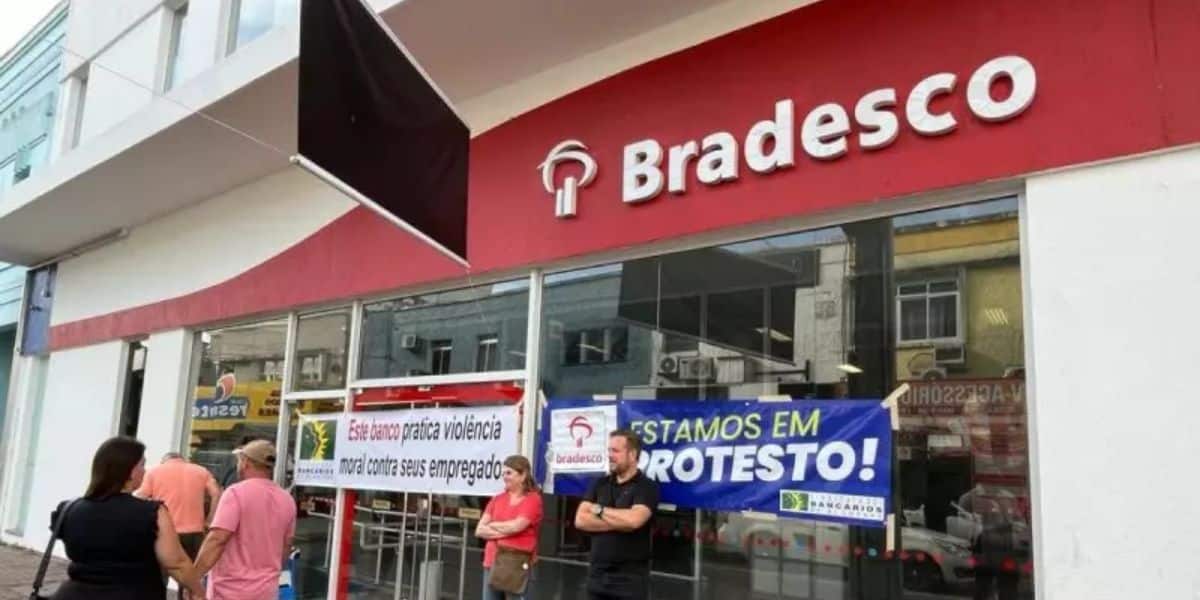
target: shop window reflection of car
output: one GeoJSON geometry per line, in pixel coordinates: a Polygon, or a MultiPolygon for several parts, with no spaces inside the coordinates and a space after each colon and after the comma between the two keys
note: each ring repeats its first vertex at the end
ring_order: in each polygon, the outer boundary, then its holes
{"type": "MultiPolygon", "coordinates": [[[[855,551],[849,547],[849,526],[790,518],[771,519],[732,513],[718,529],[718,551],[737,554],[748,560],[764,553],[787,560],[812,562],[831,566],[848,567],[855,551]]],[[[901,544],[908,557],[904,564],[905,588],[930,591],[968,586],[973,582],[970,543],[966,540],[909,523],[902,518],[901,544]]]]}

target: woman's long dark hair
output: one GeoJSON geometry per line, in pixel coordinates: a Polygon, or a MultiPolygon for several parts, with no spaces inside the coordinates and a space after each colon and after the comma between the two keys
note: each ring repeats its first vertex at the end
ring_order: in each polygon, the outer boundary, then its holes
{"type": "Polygon", "coordinates": [[[525,457],[521,455],[513,455],[506,458],[503,465],[522,475],[522,486],[525,493],[536,491],[538,487],[533,477],[530,461],[525,457]]]}
{"type": "Polygon", "coordinates": [[[126,437],[113,437],[102,443],[96,452],[92,463],[91,478],[84,497],[90,500],[99,500],[121,493],[133,471],[144,457],[145,447],[139,440],[126,437]]]}

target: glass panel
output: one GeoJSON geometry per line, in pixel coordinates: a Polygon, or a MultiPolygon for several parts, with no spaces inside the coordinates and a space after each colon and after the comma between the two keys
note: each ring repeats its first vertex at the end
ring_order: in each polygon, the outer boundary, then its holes
{"type": "Polygon", "coordinates": [[[224,488],[237,480],[231,451],[248,438],[275,440],[279,415],[283,362],[287,324],[287,320],[275,320],[200,333],[202,352],[198,371],[195,376],[194,401],[191,424],[191,460],[210,469],[224,488]]]}
{"type": "Polygon", "coordinates": [[[897,443],[903,524],[900,542],[908,557],[904,562],[904,584],[914,598],[934,592],[945,598],[1033,599],[1032,524],[1028,470],[1029,451],[1024,387],[1022,301],[1017,203],[1014,198],[900,217],[894,220],[896,278],[914,277],[929,269],[963,272],[960,281],[931,283],[931,291],[962,289],[962,298],[956,293],[929,297],[930,338],[964,337],[964,347],[912,346],[896,352],[896,379],[908,380],[912,390],[901,400],[901,430],[897,443]]]}
{"type": "Polygon", "coordinates": [[[350,308],[345,308],[334,312],[302,316],[298,318],[296,349],[296,365],[293,371],[293,391],[341,389],[345,386],[346,364],[351,316],[350,308]]]}
{"type": "Polygon", "coordinates": [[[453,346],[450,340],[435,340],[431,345],[431,365],[430,374],[437,375],[448,374],[450,370],[452,351],[453,346]]]}
{"type": "Polygon", "coordinates": [[[922,340],[927,338],[926,315],[926,300],[923,296],[916,299],[904,299],[900,301],[900,316],[899,316],[901,331],[900,339],[904,341],[913,340],[922,340]]]}
{"type": "MultiPolygon", "coordinates": [[[[883,394],[885,368],[877,353],[883,342],[887,287],[882,276],[884,246],[891,224],[881,221],[866,227],[828,229],[633,261],[601,268],[546,277],[544,294],[543,391],[551,399],[613,394],[623,399],[717,400],[775,394],[822,398],[883,394]],[[582,363],[594,332],[624,330],[624,362],[582,363]],[[853,375],[843,369],[849,364],[863,372],[853,375]]],[[[761,520],[743,514],[681,508],[657,511],[654,522],[651,597],[664,599],[749,597],[760,598],[841,598],[850,591],[851,569],[859,569],[859,577],[883,578],[879,566],[864,567],[843,551],[854,539],[863,542],[868,536],[847,528],[794,519],[761,520]]],[[[543,527],[534,591],[536,597],[585,598],[586,565],[590,537],[572,526],[578,498],[546,495],[547,525],[543,527]]]]}
{"type": "MultiPolygon", "coordinates": [[[[330,569],[333,556],[333,535],[336,495],[335,489],[292,485],[296,443],[293,439],[287,448],[288,464],[284,485],[297,499],[298,517],[293,546],[299,553],[291,567],[295,597],[299,599],[323,599],[327,597],[330,569]]],[[[339,413],[344,410],[344,401],[340,398],[290,403],[289,435],[296,435],[300,414],[309,415],[339,413]]]]}
{"type": "Polygon", "coordinates": [[[720,345],[735,351],[757,354],[765,354],[766,326],[766,319],[763,288],[728,292],[714,293],[707,297],[706,324],[707,341],[720,345]]]}
{"type": "MultiPolygon", "coordinates": [[[[347,490],[346,496],[354,511],[352,538],[348,559],[349,597],[361,600],[391,600],[397,598],[482,598],[484,541],[475,536],[475,527],[487,502],[487,497],[442,495],[419,492],[394,492],[359,490],[347,490]]],[[[367,410],[396,410],[395,406],[364,409],[367,410]]],[[[410,410],[423,410],[418,404],[410,410]]]]}
{"type": "Polygon", "coordinates": [[[494,334],[480,336],[477,349],[476,362],[476,371],[483,372],[492,371],[496,370],[498,362],[498,346],[499,338],[494,334]]]}
{"type": "Polygon", "coordinates": [[[238,48],[261,36],[268,31],[290,19],[295,20],[298,16],[298,0],[237,0],[237,11],[236,32],[234,48],[238,48]]]}
{"type": "Polygon", "coordinates": [[[957,295],[930,296],[929,303],[929,337],[933,339],[957,337],[957,313],[958,299],[957,295]]]}
{"type": "Polygon", "coordinates": [[[187,81],[205,69],[211,61],[211,48],[206,42],[200,30],[202,25],[189,17],[189,5],[186,4],[175,11],[170,53],[165,88],[169,90],[187,81]]]}
{"type": "Polygon", "coordinates": [[[0,196],[9,189],[10,189],[14,183],[15,166],[16,164],[15,158],[0,166],[0,196]]]}
{"type": "Polygon", "coordinates": [[[36,141],[27,149],[25,166],[27,173],[27,177],[47,163],[49,158],[49,148],[50,146],[48,138],[44,136],[36,141]]]}
{"type": "MultiPolygon", "coordinates": [[[[623,399],[716,400],[774,394],[816,398],[881,397],[906,380],[913,390],[901,400],[902,429],[896,442],[900,552],[888,557],[881,531],[786,518],[765,519],[737,512],[658,511],[655,517],[652,598],[724,598],[728,597],[851,599],[995,598],[1001,600],[1033,598],[1027,437],[1024,399],[1019,242],[1014,198],[634,261],[546,277],[541,390],[551,399],[613,394],[623,399]],[[621,324],[627,330],[624,362],[587,363],[593,334],[621,324]],[[922,343],[933,337],[964,339],[963,347],[922,343]],[[949,272],[963,273],[962,279],[946,279],[949,272]]],[[[548,597],[583,597],[590,537],[572,526],[578,498],[548,495],[533,595],[548,597]]]]}
{"type": "Polygon", "coordinates": [[[479,286],[440,293],[408,297],[371,304],[364,307],[362,331],[360,378],[371,379],[436,374],[470,373],[476,370],[478,365],[476,348],[481,336],[490,335],[496,338],[496,355],[489,370],[515,370],[524,368],[528,302],[528,280],[515,281],[479,286]]]}

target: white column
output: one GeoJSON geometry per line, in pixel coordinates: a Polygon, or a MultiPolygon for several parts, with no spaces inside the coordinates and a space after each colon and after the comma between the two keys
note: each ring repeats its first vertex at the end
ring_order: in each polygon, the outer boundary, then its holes
{"type": "Polygon", "coordinates": [[[147,352],[137,437],[147,446],[147,462],[152,465],[157,463],[163,454],[169,451],[180,451],[184,445],[182,438],[186,422],[191,376],[190,372],[194,334],[190,331],[181,329],[153,335],[145,343],[147,352]]]}
{"type": "Polygon", "coordinates": [[[0,473],[0,541],[11,542],[15,541],[11,536],[19,536],[23,533],[24,517],[23,505],[26,501],[31,475],[30,471],[35,454],[38,407],[41,403],[48,359],[43,357],[17,357],[13,363],[7,406],[2,461],[3,469],[0,473]]]}
{"type": "Polygon", "coordinates": [[[1200,212],[1200,148],[1034,176],[1028,181],[1022,231],[1031,448],[1038,598],[1200,598],[1200,525],[1197,509],[1200,406],[1195,380],[1200,322],[1196,317],[1200,286],[1200,236],[1195,235],[1200,212]]]}

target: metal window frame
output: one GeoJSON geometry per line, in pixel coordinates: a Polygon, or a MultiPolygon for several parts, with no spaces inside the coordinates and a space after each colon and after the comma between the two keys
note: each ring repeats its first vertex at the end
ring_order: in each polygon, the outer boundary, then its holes
{"type": "Polygon", "coordinates": [[[895,319],[894,338],[897,349],[930,346],[960,346],[966,344],[966,334],[964,325],[966,274],[964,268],[958,267],[953,274],[932,274],[904,279],[893,284],[895,319]],[[933,298],[951,297],[955,297],[955,321],[956,335],[945,337],[929,337],[929,316],[930,308],[929,301],[933,298]],[[922,338],[902,339],[903,325],[901,307],[904,300],[923,300],[925,316],[925,334],[922,338]],[[956,289],[952,291],[930,292],[931,283],[955,281],[956,289]],[[923,284],[926,289],[920,293],[909,293],[901,294],[899,290],[903,286],[923,284]]]}

